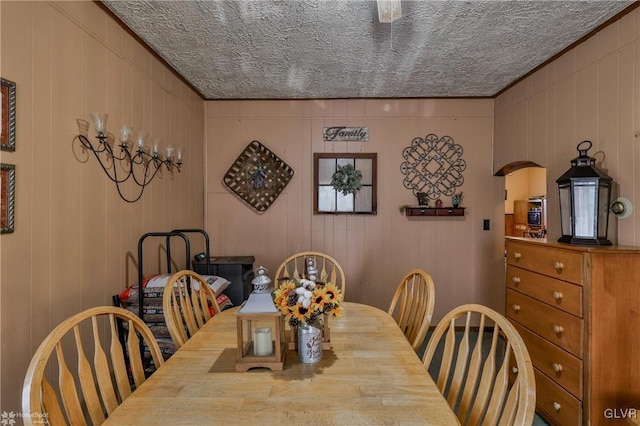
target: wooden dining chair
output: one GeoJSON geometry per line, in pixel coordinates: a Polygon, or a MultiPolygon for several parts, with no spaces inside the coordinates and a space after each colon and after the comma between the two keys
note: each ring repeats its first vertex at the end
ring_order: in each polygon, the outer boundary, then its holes
{"type": "Polygon", "coordinates": [[[318,270],[318,281],[328,281],[340,288],[344,298],[346,287],[345,275],[343,269],[336,259],[322,252],[308,251],[303,251],[290,256],[282,262],[275,273],[276,284],[281,280],[287,278],[293,278],[297,279],[308,276],[307,267],[307,259],[314,259],[316,269],[318,270]]]}
{"type": "Polygon", "coordinates": [[[202,276],[190,270],[183,270],[176,273],[168,280],[163,293],[163,312],[168,331],[175,345],[178,349],[196,332],[217,313],[221,311],[214,292],[202,276]]]}
{"type": "Polygon", "coordinates": [[[22,406],[24,425],[42,424],[45,418],[50,425],[80,425],[90,423],[98,426],[111,414],[116,407],[144,382],[149,371],[142,359],[141,346],[149,351],[156,369],[163,365],[164,361],[157,343],[147,325],[136,315],[120,307],[102,306],[89,309],[70,317],[52,330],[35,352],[26,373],[22,394],[22,406]],[[55,388],[46,378],[56,376],[55,388]],[[77,366],[77,371],[71,372],[77,366]],[[68,362],[74,366],[70,368],[68,362]]]}
{"type": "Polygon", "coordinates": [[[462,425],[509,425],[519,426],[532,425],[534,417],[536,392],[534,374],[530,357],[522,338],[513,326],[504,316],[485,306],[473,304],[468,304],[453,309],[439,322],[429,340],[423,359],[423,364],[437,380],[437,385],[456,414],[462,425]],[[477,326],[478,332],[472,331],[477,326]]]}
{"type": "Polygon", "coordinates": [[[435,300],[435,288],[431,275],[420,269],[414,269],[407,274],[401,281],[396,290],[389,308],[389,313],[396,321],[411,344],[414,350],[418,352],[425,338],[430,325],[433,313],[435,300]]]}

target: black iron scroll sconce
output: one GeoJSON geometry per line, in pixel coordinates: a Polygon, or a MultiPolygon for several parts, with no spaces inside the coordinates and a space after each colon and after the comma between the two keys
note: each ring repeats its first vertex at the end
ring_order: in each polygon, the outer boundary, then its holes
{"type": "Polygon", "coordinates": [[[132,128],[127,125],[123,125],[120,132],[120,141],[116,144],[114,136],[106,131],[107,113],[91,113],[97,135],[98,141],[96,145],[92,144],[88,137],[88,131],[89,123],[85,120],[77,119],[79,133],[74,139],[80,142],[83,150],[88,150],[93,153],[104,171],[111,181],[115,183],[118,193],[122,199],[130,203],[136,202],[141,198],[145,188],[157,175],[162,174],[163,165],[170,174],[175,170],[180,171],[182,164],[183,149],[167,145],[163,150],[158,139],[154,139],[151,147],[147,146],[148,133],[143,131],[138,132],[135,142],[131,139],[132,128]],[[131,177],[140,191],[135,195],[129,198],[122,193],[121,184],[127,183],[131,177]]]}

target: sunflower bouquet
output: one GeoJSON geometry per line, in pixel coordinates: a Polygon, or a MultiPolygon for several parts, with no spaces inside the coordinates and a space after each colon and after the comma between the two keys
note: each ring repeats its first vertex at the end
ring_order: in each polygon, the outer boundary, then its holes
{"type": "Polygon", "coordinates": [[[330,282],[316,282],[306,279],[286,279],[281,281],[277,288],[273,292],[274,304],[285,317],[291,327],[306,325],[322,329],[323,325],[322,321],[325,314],[338,319],[342,316],[344,309],[341,305],[343,299],[343,295],[340,289],[330,282]]]}

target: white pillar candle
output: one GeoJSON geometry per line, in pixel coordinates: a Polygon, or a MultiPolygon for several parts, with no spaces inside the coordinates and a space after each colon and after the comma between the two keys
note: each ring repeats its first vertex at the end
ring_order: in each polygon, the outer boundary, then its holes
{"type": "Polygon", "coordinates": [[[130,139],[130,137],[132,130],[129,126],[125,124],[121,127],[120,134],[120,140],[124,146],[130,139]]]}
{"type": "Polygon", "coordinates": [[[271,328],[267,327],[260,328],[256,328],[254,332],[254,355],[259,356],[264,356],[271,355],[273,350],[272,345],[272,333],[271,328]]]}

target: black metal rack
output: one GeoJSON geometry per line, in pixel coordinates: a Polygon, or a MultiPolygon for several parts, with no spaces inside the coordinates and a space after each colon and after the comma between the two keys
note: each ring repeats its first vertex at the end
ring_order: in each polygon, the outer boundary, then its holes
{"type": "Polygon", "coordinates": [[[138,242],[138,315],[144,322],[144,311],[143,307],[144,303],[143,279],[144,281],[143,270],[143,247],[145,240],[151,237],[162,237],[166,238],[167,273],[171,274],[171,238],[175,237],[179,237],[183,239],[185,244],[185,253],[186,257],[185,262],[185,268],[189,268],[190,262],[190,242],[187,236],[183,232],[175,231],[171,231],[169,232],[153,232],[147,233],[141,236],[138,242]]]}

